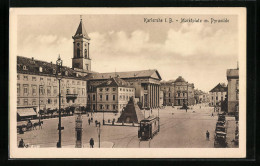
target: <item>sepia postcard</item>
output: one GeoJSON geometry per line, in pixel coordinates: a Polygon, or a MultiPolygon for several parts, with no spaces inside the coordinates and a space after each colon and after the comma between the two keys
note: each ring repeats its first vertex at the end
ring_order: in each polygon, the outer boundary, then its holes
{"type": "Polygon", "coordinates": [[[179,8],[165,7],[163,8],[10,8],[10,22],[9,97],[9,150],[10,158],[246,158],[246,8],[179,8]]]}

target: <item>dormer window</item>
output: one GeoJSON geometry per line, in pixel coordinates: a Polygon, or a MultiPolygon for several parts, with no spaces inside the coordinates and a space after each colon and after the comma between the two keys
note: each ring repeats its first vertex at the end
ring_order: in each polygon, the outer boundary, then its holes
{"type": "Polygon", "coordinates": [[[27,70],[27,68],[24,64],[23,69],[23,70],[27,70]]]}
{"type": "Polygon", "coordinates": [[[42,72],[42,67],[39,67],[39,72],[42,72]]]}

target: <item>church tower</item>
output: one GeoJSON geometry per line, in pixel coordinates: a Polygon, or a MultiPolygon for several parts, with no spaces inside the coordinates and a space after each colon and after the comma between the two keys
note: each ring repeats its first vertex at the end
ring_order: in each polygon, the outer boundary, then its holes
{"type": "Polygon", "coordinates": [[[73,45],[73,50],[74,54],[72,60],[72,68],[75,70],[81,70],[84,72],[90,72],[91,70],[91,60],[89,54],[89,50],[90,38],[86,32],[81,17],[80,22],[80,23],[74,36],[72,36],[73,40],[74,40],[73,45]]]}

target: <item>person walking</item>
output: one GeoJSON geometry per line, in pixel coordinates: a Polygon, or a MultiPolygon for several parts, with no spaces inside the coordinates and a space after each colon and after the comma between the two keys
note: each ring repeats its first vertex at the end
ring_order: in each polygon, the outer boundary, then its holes
{"type": "Polygon", "coordinates": [[[214,117],[214,114],[212,113],[211,117],[214,117]]]}
{"type": "Polygon", "coordinates": [[[88,122],[90,126],[90,121],[91,123],[90,119],[91,118],[88,118],[88,122]]]}
{"type": "Polygon", "coordinates": [[[18,148],[19,147],[20,148],[24,148],[25,146],[25,144],[22,138],[19,142],[18,148]]]}
{"type": "Polygon", "coordinates": [[[90,148],[94,148],[94,140],[95,139],[91,138],[89,144],[90,142],[90,148]]]}
{"type": "Polygon", "coordinates": [[[210,133],[209,133],[207,129],[206,136],[207,140],[209,140],[210,133]]]}

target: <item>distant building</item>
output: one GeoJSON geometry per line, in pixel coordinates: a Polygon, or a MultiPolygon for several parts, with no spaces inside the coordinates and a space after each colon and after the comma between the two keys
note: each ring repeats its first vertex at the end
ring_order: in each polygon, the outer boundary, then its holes
{"type": "Polygon", "coordinates": [[[164,95],[163,91],[160,91],[160,94],[159,99],[160,97],[159,101],[159,105],[160,107],[163,106],[163,102],[164,98],[163,95],[164,95]]]}
{"type": "Polygon", "coordinates": [[[162,81],[161,84],[161,90],[163,93],[163,105],[166,106],[170,106],[174,105],[174,94],[175,96],[174,92],[175,94],[174,87],[174,80],[169,80],[171,81],[162,81]]]}
{"type": "Polygon", "coordinates": [[[92,107],[94,109],[92,110],[101,111],[120,111],[125,107],[128,102],[130,98],[135,96],[135,88],[132,86],[127,82],[117,77],[113,77],[98,85],[95,92],[89,92],[88,95],[88,108],[92,107]],[[96,96],[95,97],[95,98],[92,97],[96,96]]]}
{"type": "Polygon", "coordinates": [[[228,98],[228,113],[232,112],[236,112],[239,111],[239,70],[238,68],[236,69],[228,69],[227,72],[228,88],[227,86],[228,98]]]}
{"type": "Polygon", "coordinates": [[[185,81],[185,79],[180,76],[175,80],[174,84],[175,96],[175,105],[178,106],[182,106],[184,104],[190,105],[194,105],[195,104],[194,91],[194,85],[193,83],[189,83],[185,81]]]}
{"type": "Polygon", "coordinates": [[[210,90],[209,94],[210,92],[210,101],[209,106],[220,106],[220,103],[225,100],[225,97],[227,93],[227,88],[225,84],[223,82],[222,84],[220,83],[217,85],[211,90],[210,90]]]}

